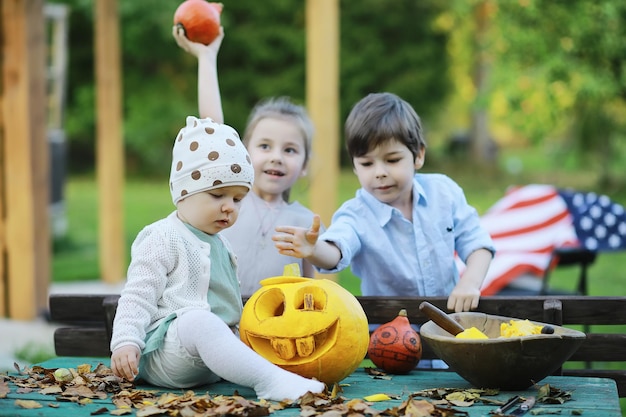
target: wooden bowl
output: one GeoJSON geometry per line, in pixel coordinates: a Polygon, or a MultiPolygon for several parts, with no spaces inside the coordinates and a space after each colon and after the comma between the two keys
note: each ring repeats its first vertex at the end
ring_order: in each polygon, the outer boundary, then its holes
{"type": "MultiPolygon", "coordinates": [[[[455,372],[477,388],[498,388],[502,390],[523,390],[538,382],[555,371],[575,353],[586,337],[585,333],[571,329],[551,325],[554,329],[554,333],[507,338],[500,338],[500,324],[518,319],[473,312],[449,314],[450,318],[458,322],[466,329],[475,327],[487,335],[490,339],[458,339],[431,321],[425,323],[420,330],[421,339],[455,372]]],[[[548,325],[540,322],[531,322],[538,325],[548,325]]]]}

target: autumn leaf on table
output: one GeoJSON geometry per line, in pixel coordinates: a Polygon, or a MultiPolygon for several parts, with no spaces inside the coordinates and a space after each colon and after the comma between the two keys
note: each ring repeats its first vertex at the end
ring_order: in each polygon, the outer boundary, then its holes
{"type": "Polygon", "coordinates": [[[10,389],[8,385],[8,383],[3,381],[3,382],[0,383],[0,399],[5,398],[10,391],[10,389]]]}
{"type": "Polygon", "coordinates": [[[364,370],[369,376],[373,377],[373,379],[379,379],[390,380],[393,378],[384,371],[373,367],[365,367],[364,370]]]}
{"type": "Polygon", "coordinates": [[[375,394],[369,395],[365,397],[364,398],[365,401],[372,402],[387,401],[392,399],[389,395],[382,393],[378,393],[380,394],[375,394]]]}
{"type": "Polygon", "coordinates": [[[571,399],[572,391],[564,391],[558,388],[552,386],[547,383],[539,388],[537,396],[537,402],[549,404],[562,404],[571,399]]]}
{"type": "Polygon", "coordinates": [[[415,392],[411,395],[414,396],[425,397],[434,400],[435,404],[442,405],[448,404],[458,406],[471,406],[477,401],[484,403],[501,405],[502,402],[494,399],[485,398],[489,396],[496,396],[500,391],[496,389],[485,389],[471,388],[467,389],[453,388],[433,388],[415,392]]]}
{"type": "MultiPolygon", "coordinates": [[[[392,413],[392,415],[400,416],[423,417],[467,417],[469,414],[465,411],[458,410],[451,407],[440,407],[426,400],[417,400],[410,396],[408,400],[403,403],[397,410],[397,413],[392,413]]],[[[384,413],[388,413],[386,409],[384,413]]]]}
{"type": "Polygon", "coordinates": [[[21,408],[28,409],[33,409],[42,408],[43,406],[42,404],[36,401],[32,400],[21,400],[17,399],[19,400],[15,400],[15,405],[21,408]]]}

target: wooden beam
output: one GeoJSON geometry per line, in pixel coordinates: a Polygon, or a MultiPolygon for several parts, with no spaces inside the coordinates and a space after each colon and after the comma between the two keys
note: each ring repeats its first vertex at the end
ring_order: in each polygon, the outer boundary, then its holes
{"type": "MultiPolygon", "coordinates": [[[[307,107],[315,126],[315,138],[313,144],[313,151],[309,175],[311,179],[310,199],[310,208],[321,217],[323,223],[328,226],[337,207],[339,168],[339,41],[339,0],[306,0],[306,97],[307,107]]],[[[333,276],[324,275],[327,279],[337,279],[333,276]]]]}
{"type": "Polygon", "coordinates": [[[46,138],[45,34],[44,29],[43,0],[1,0],[2,21],[2,83],[3,87],[2,106],[2,160],[3,171],[2,202],[4,214],[4,227],[0,232],[4,235],[2,271],[4,275],[3,313],[14,319],[27,320],[34,318],[47,304],[47,292],[50,275],[50,243],[48,213],[48,144],[46,138]]]}
{"type": "Polygon", "coordinates": [[[124,279],[126,266],[125,254],[126,254],[123,230],[124,153],[122,131],[121,90],[122,92],[120,54],[118,4],[117,0],[95,0],[95,30],[97,107],[96,152],[97,172],[99,192],[99,239],[100,269],[103,281],[116,284],[124,279]]]}
{"type": "MultiPolygon", "coordinates": [[[[8,271],[6,263],[6,257],[8,249],[6,241],[6,207],[7,200],[5,184],[7,180],[5,169],[6,150],[5,145],[5,106],[4,108],[5,99],[4,88],[0,88],[0,103],[2,103],[0,110],[0,317],[8,317],[7,295],[8,285],[8,271]]],[[[5,44],[4,33],[5,21],[7,17],[3,6],[0,3],[0,35],[3,40],[0,46],[0,75],[3,85],[5,82],[5,73],[4,58],[6,49],[5,44]]]]}

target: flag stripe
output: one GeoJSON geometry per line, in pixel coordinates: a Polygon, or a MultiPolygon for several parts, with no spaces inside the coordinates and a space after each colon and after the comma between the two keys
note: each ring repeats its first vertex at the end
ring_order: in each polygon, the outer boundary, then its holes
{"type": "Polygon", "coordinates": [[[541,279],[549,265],[553,250],[564,245],[577,245],[578,241],[572,223],[572,218],[566,204],[555,187],[548,185],[526,185],[509,189],[504,197],[494,204],[481,218],[481,223],[491,236],[497,250],[481,289],[483,295],[495,294],[521,275],[531,275],[541,279]]]}
{"type": "Polygon", "coordinates": [[[495,233],[491,235],[492,239],[497,239],[502,238],[535,232],[544,229],[553,225],[569,217],[569,213],[566,211],[560,213],[554,217],[548,218],[541,222],[536,222],[533,224],[525,227],[521,227],[507,231],[508,232],[495,233]]]}

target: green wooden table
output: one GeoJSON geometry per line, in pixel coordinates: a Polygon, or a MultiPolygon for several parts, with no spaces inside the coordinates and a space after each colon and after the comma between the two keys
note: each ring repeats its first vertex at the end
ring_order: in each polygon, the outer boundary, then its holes
{"type": "MultiPolygon", "coordinates": [[[[453,372],[441,371],[414,371],[407,375],[394,376],[390,379],[375,379],[362,369],[358,369],[340,383],[344,392],[340,395],[348,399],[362,399],[366,396],[378,393],[385,393],[397,399],[372,403],[373,408],[382,410],[399,406],[413,393],[434,388],[471,388],[470,384],[453,372]]],[[[581,413],[583,417],[621,417],[620,405],[615,383],[612,379],[551,376],[539,382],[538,387],[546,384],[564,391],[572,391],[571,399],[562,405],[546,404],[536,404],[535,410],[539,408],[554,412],[559,411],[559,416],[569,416],[581,413]]],[[[9,383],[9,392],[5,398],[0,399],[0,416],[63,416],[88,416],[95,411],[104,408],[115,409],[110,399],[96,400],[86,405],[58,401],[54,395],[44,395],[36,392],[26,393],[17,393],[14,385],[9,383]],[[14,402],[18,400],[33,400],[42,404],[43,408],[33,409],[25,409],[18,407],[14,402]],[[51,404],[59,407],[52,409],[51,404]]],[[[232,395],[236,392],[249,399],[257,399],[251,389],[225,382],[215,384],[193,389],[197,394],[232,395]]],[[[55,368],[59,367],[74,368],[81,364],[88,363],[95,367],[99,362],[109,366],[108,358],[58,358],[41,364],[44,368],[55,368]]],[[[457,410],[467,412],[470,417],[487,417],[497,406],[478,403],[468,407],[453,407],[457,410]]],[[[505,401],[515,395],[526,397],[536,395],[537,389],[533,387],[519,392],[503,392],[488,398],[505,401]]],[[[279,417],[296,416],[300,415],[300,408],[289,408],[272,413],[271,416],[279,417]]],[[[139,386],[140,389],[156,389],[150,386],[139,386]]],[[[183,391],[169,390],[181,395],[183,391]]],[[[525,416],[533,416],[530,412],[525,416]]]]}

